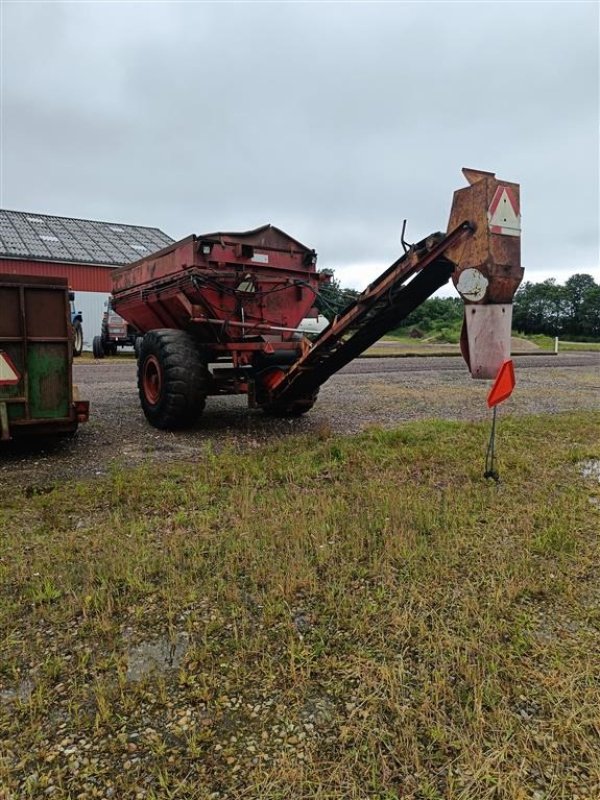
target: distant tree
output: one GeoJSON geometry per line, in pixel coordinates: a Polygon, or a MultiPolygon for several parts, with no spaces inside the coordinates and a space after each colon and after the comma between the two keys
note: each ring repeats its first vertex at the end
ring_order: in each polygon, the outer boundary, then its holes
{"type": "Polygon", "coordinates": [[[319,294],[316,304],[320,312],[330,320],[336,315],[338,315],[352,302],[358,297],[359,292],[353,289],[347,288],[342,288],[340,282],[334,275],[331,279],[329,283],[322,285],[319,294]]]}
{"type": "Polygon", "coordinates": [[[593,277],[587,274],[575,274],[566,281],[564,289],[565,289],[566,312],[565,327],[568,332],[574,335],[579,335],[583,334],[584,320],[583,322],[582,311],[587,299],[588,295],[597,287],[593,277]]]}
{"type": "Polygon", "coordinates": [[[525,282],[515,295],[513,310],[513,328],[527,334],[541,333],[549,335],[596,336],[589,331],[597,329],[598,324],[593,317],[598,313],[597,286],[592,276],[585,274],[577,274],[570,277],[563,286],[557,284],[555,279],[549,279],[540,283],[525,282]]]}
{"type": "Polygon", "coordinates": [[[514,297],[513,320],[513,325],[516,329],[528,334],[535,333],[544,333],[550,335],[561,334],[563,298],[563,288],[557,285],[555,279],[549,279],[541,283],[536,283],[525,282],[514,297]]]}
{"type": "Polygon", "coordinates": [[[583,336],[591,338],[596,338],[600,337],[600,285],[595,285],[587,291],[580,308],[581,327],[583,336]]]}
{"type": "Polygon", "coordinates": [[[398,330],[404,332],[408,329],[415,328],[425,333],[445,327],[454,327],[463,320],[463,302],[458,298],[430,298],[409,314],[401,323],[398,330]]]}
{"type": "MultiPolygon", "coordinates": [[[[513,329],[526,334],[544,334],[552,336],[600,337],[600,287],[591,275],[579,273],[570,277],[563,286],[559,284],[552,278],[539,283],[525,282],[516,293],[513,305],[513,329]]],[[[424,335],[436,334],[444,330],[448,334],[458,330],[463,318],[464,308],[462,301],[458,297],[434,298],[427,300],[407,316],[396,330],[404,334],[413,329],[424,335]]],[[[341,287],[340,281],[334,275],[330,283],[322,286],[317,303],[319,310],[330,320],[341,312],[360,295],[356,290],[341,287]]]]}

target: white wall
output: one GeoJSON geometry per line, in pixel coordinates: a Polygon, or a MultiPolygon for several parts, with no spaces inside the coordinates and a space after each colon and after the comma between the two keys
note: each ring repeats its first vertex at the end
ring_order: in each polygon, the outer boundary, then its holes
{"type": "Polygon", "coordinates": [[[93,336],[100,335],[102,318],[105,308],[104,303],[109,298],[109,293],[75,291],[75,308],[82,313],[83,319],[84,350],[91,350],[92,346],[93,336]]]}

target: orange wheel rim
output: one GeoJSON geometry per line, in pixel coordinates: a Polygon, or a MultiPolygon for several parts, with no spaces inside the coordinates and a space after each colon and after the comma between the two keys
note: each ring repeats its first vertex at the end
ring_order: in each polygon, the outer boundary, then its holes
{"type": "Polygon", "coordinates": [[[149,355],[144,362],[143,371],[143,386],[144,394],[149,403],[153,405],[157,404],[161,396],[162,384],[162,370],[158,359],[153,355],[149,355]]]}

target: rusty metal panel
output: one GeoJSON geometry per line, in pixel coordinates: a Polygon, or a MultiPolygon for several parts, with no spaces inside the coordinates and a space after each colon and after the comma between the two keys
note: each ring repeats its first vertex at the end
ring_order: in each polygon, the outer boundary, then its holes
{"type": "Polygon", "coordinates": [[[70,401],[70,362],[67,342],[52,343],[48,342],[29,343],[27,359],[29,412],[31,417],[35,419],[45,419],[64,418],[69,415],[70,401]]]}
{"type": "Polygon", "coordinates": [[[513,230],[509,235],[492,223],[491,210],[498,191],[506,190],[516,205],[516,213],[520,218],[520,184],[497,179],[493,173],[464,168],[463,173],[471,185],[455,191],[448,227],[449,232],[466,219],[475,226],[475,234],[448,251],[447,255],[456,265],[453,281],[457,287],[463,270],[475,269],[485,277],[486,283],[485,291],[477,300],[463,295],[464,302],[499,303],[510,303],[522,279],[520,231],[513,230]]]}
{"type": "Polygon", "coordinates": [[[316,253],[274,226],[264,226],[258,230],[241,233],[221,233],[193,235],[129,266],[113,272],[113,301],[117,312],[142,333],[160,327],[185,329],[193,325],[206,341],[228,341],[263,334],[266,326],[278,326],[278,339],[290,340],[297,326],[313,306],[321,284],[329,280],[328,276],[316,272],[316,253]]]}
{"type": "Polygon", "coordinates": [[[78,420],[72,397],[72,350],[67,279],[40,276],[2,275],[0,280],[0,351],[6,354],[18,375],[18,383],[0,385],[0,404],[5,422],[0,424],[0,438],[5,439],[19,432],[63,432],[75,430],[78,420]]]}
{"type": "Polygon", "coordinates": [[[65,298],[62,292],[58,292],[52,288],[27,288],[25,290],[25,306],[26,332],[28,337],[49,339],[56,338],[68,338],[67,318],[65,314],[65,298]]]}
{"type": "Polygon", "coordinates": [[[21,328],[22,318],[20,311],[19,290],[17,287],[4,287],[0,286],[0,337],[20,337],[22,332],[21,328]]]}
{"type": "Polygon", "coordinates": [[[461,351],[474,378],[493,378],[510,352],[510,323],[513,297],[522,279],[524,271],[521,265],[521,239],[520,188],[517,183],[497,179],[494,173],[463,168],[463,173],[470,185],[455,192],[449,223],[449,231],[460,220],[468,219],[474,227],[474,235],[448,251],[448,255],[456,264],[452,280],[465,305],[465,314],[461,342],[461,351]]]}
{"type": "Polygon", "coordinates": [[[501,365],[510,357],[512,310],[512,304],[490,304],[482,305],[472,304],[466,308],[466,333],[469,358],[469,366],[472,376],[479,379],[491,379],[495,378],[501,365]]]}

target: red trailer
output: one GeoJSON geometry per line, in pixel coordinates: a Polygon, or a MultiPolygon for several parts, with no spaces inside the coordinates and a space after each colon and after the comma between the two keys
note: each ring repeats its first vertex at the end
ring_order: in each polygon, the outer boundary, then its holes
{"type": "Polygon", "coordinates": [[[492,173],[464,169],[469,185],[455,193],[447,232],[433,234],[415,245],[406,246],[404,254],[389,267],[311,343],[297,331],[301,320],[315,311],[320,288],[331,276],[316,269],[316,252],[271,225],[243,233],[217,233],[191,236],[113,273],[113,304],[120,315],[144,334],[138,362],[138,384],[142,407],[150,423],[163,429],[190,426],[202,411],[207,395],[247,393],[250,405],[276,415],[299,415],[313,407],[320,385],[392,328],[452,277],[467,307],[462,349],[474,377],[493,377],[510,352],[511,301],[523,274],[520,262],[519,185],[497,180],[492,173]]]}

